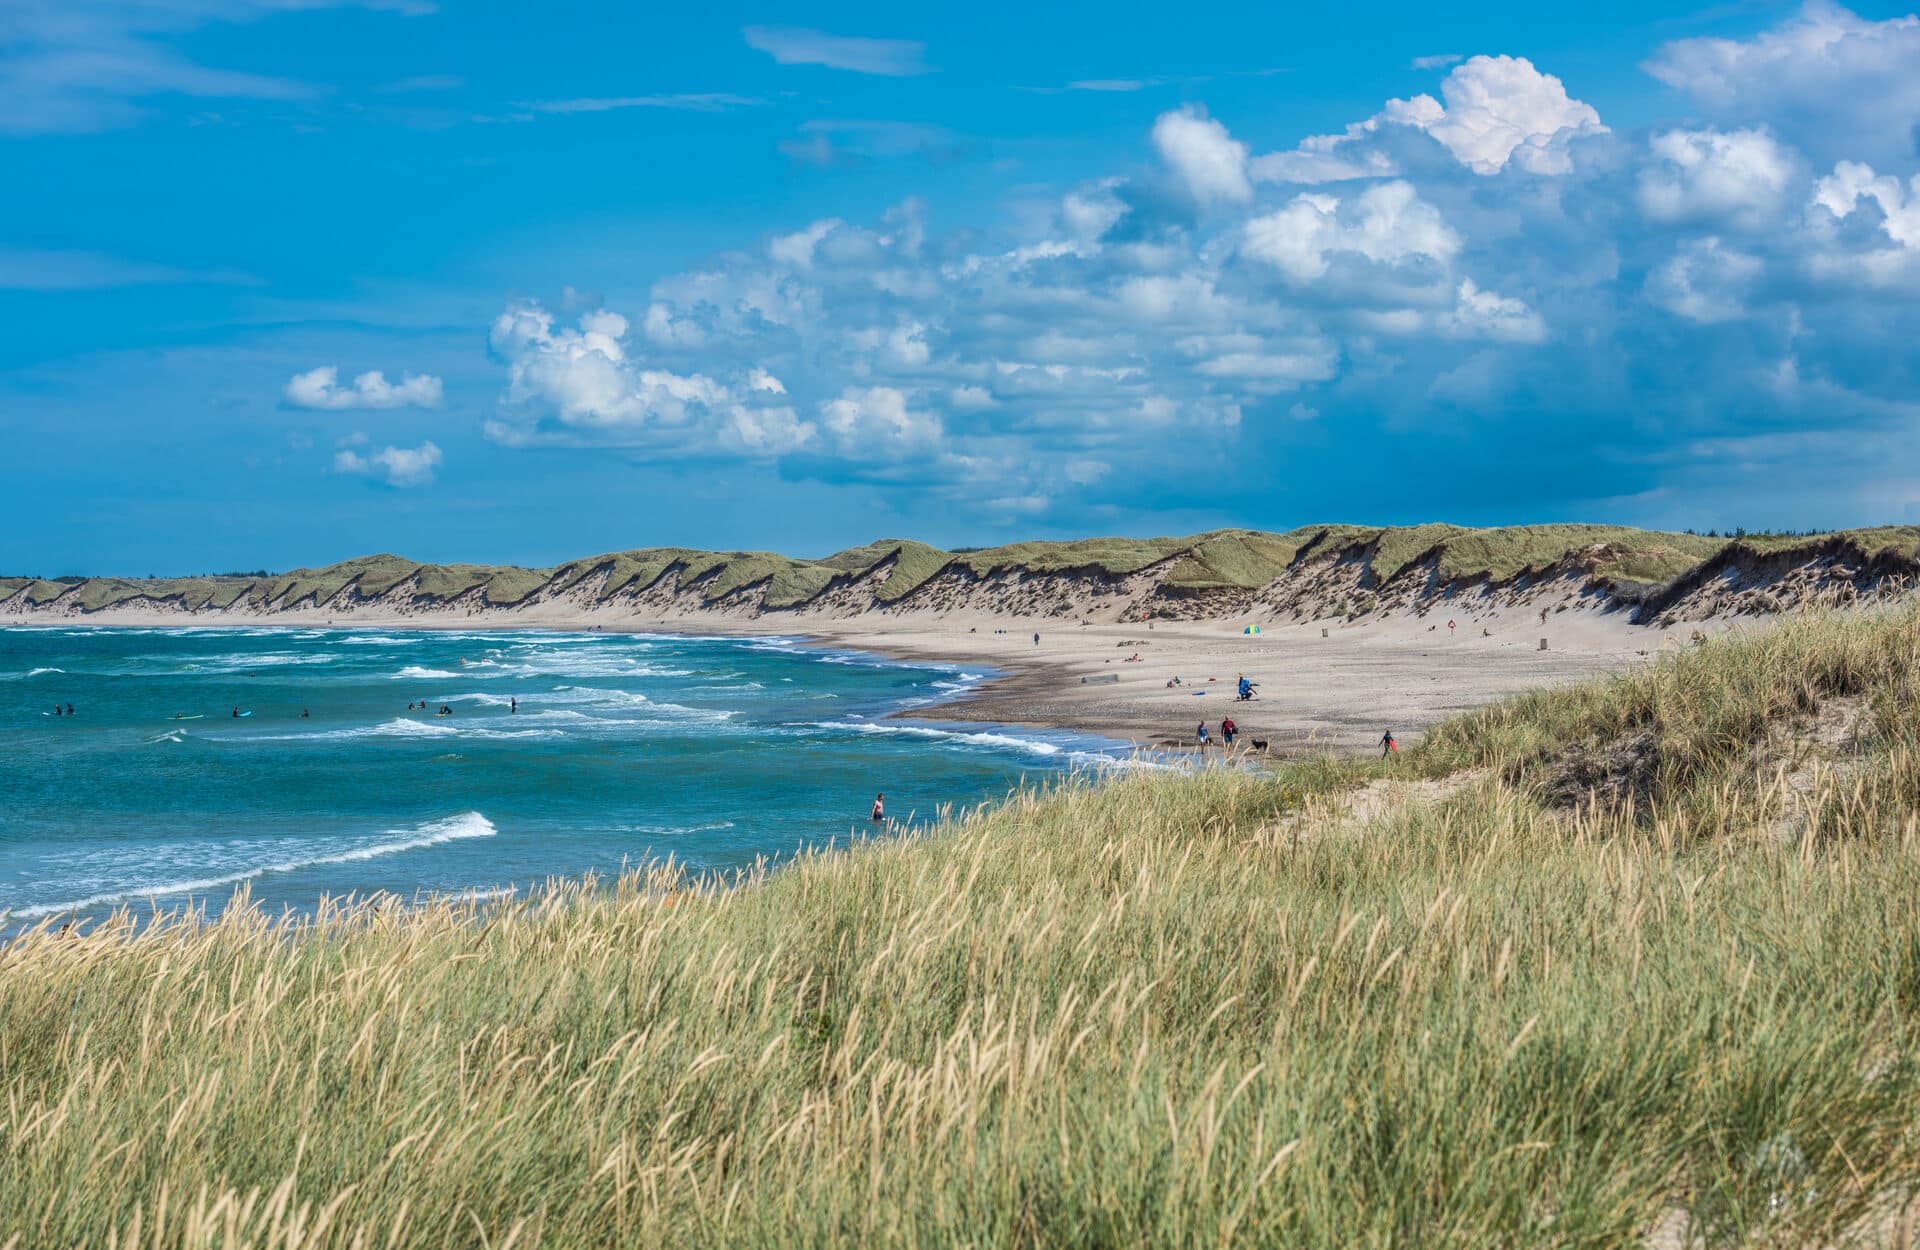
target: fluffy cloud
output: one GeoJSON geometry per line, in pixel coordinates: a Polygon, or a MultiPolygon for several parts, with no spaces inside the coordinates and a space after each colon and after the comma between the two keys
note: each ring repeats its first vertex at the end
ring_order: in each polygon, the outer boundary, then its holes
{"type": "Polygon", "coordinates": [[[1811,0],[1797,16],[1750,39],[1701,38],[1676,41],[1661,48],[1645,67],[1654,77],[1689,96],[1695,105],[1716,119],[1740,122],[1765,121],[1805,149],[1823,155],[1850,155],[1879,159],[1912,156],[1911,126],[1920,114],[1920,18],[1911,15],[1883,21],[1866,20],[1826,0],[1811,0]]]}
{"type": "Polygon", "coordinates": [[[1396,173],[1397,163],[1382,146],[1400,128],[1422,132],[1438,142],[1462,165],[1480,175],[1493,175],[1511,166],[1539,175],[1563,175],[1572,171],[1570,146],[1576,138],[1609,133],[1592,106],[1569,96],[1561,79],[1541,72],[1526,58],[1482,55],[1455,66],[1440,86],[1443,102],[1423,93],[1408,99],[1391,99],[1375,116],[1349,126],[1343,134],[1307,137],[1294,151],[1257,157],[1250,165],[1255,177],[1274,182],[1326,182],[1396,173]]]}
{"type": "Polygon", "coordinates": [[[1245,203],[1253,197],[1247,171],[1248,150],[1245,144],[1233,139],[1225,127],[1196,109],[1188,108],[1163,114],[1154,125],[1151,139],[1160,156],[1179,179],[1193,199],[1202,206],[1245,203]]]}
{"type": "Polygon", "coordinates": [[[527,419],[494,423],[489,432],[498,440],[511,443],[593,441],[691,454],[724,450],[772,457],[799,448],[813,438],[813,429],[783,403],[784,387],[769,373],[753,369],[736,388],[707,375],[651,368],[628,354],[629,321],[617,312],[598,310],[581,314],[576,327],[558,326],[552,314],[537,304],[521,304],[502,313],[491,328],[490,346],[509,365],[508,405],[527,419]]]}
{"type": "Polygon", "coordinates": [[[333,466],[336,473],[381,477],[389,486],[412,487],[431,483],[443,458],[441,449],[429,440],[414,448],[386,447],[365,456],[351,449],[342,449],[336,453],[333,466]]]}
{"type": "MultiPolygon", "coordinates": [[[[1539,72],[1527,58],[1475,56],[1452,71],[1441,86],[1445,105],[1436,115],[1431,108],[1416,110],[1423,128],[1446,147],[1462,164],[1480,174],[1495,174],[1510,162],[1536,174],[1566,174],[1571,168],[1567,146],[1576,137],[1607,132],[1592,106],[1569,97],[1560,78],[1539,72]]],[[[1429,96],[1414,100],[1431,103],[1429,96]]]]}
{"type": "Polygon", "coordinates": [[[337,367],[322,366],[293,376],[283,388],[283,398],[290,406],[319,410],[436,408],[444,401],[442,379],[429,374],[405,374],[399,383],[390,383],[381,370],[358,374],[347,387],[339,385],[337,367]]]}
{"type": "MultiPolygon", "coordinates": [[[[1434,94],[1395,100],[1341,132],[1260,157],[1199,106],[1161,113],[1140,141],[1158,168],[1022,195],[1003,219],[943,233],[930,207],[913,200],[879,214],[803,220],[655,283],[629,306],[564,318],[535,303],[507,309],[491,336],[506,376],[495,439],[776,462],[783,477],[911,484],[914,500],[1021,515],[1071,507],[1077,519],[1147,501],[1191,502],[1195,486],[1169,466],[1203,465],[1208,500],[1270,501],[1275,490],[1314,491],[1279,468],[1326,436],[1398,438],[1409,466],[1437,459],[1475,508],[1536,468],[1559,502],[1654,489],[1692,451],[1647,452],[1647,430],[1680,447],[1762,457],[1783,431],[1884,421],[1920,383],[1907,345],[1920,329],[1920,208],[1913,158],[1824,157],[1793,138],[1794,119],[1767,115],[1660,123],[1618,138],[1556,76],[1518,57],[1480,56],[1452,65],[1434,94]],[[1461,459],[1463,421],[1490,439],[1521,430],[1519,469],[1461,459]]],[[[1829,23],[1899,43],[1906,27],[1828,14],[1829,23]]],[[[1774,30],[1737,46],[1729,64],[1782,37],[1774,30]]],[[[1863,151],[1885,146],[1880,132],[1858,136],[1863,151]]]]}
{"type": "Polygon", "coordinates": [[[1323,278],[1335,258],[1344,252],[1390,266],[1424,258],[1444,264],[1458,254],[1462,242],[1433,206],[1420,199],[1412,185],[1402,180],[1373,186],[1348,202],[1327,194],[1303,193],[1277,212],[1252,219],[1246,225],[1242,252],[1275,267],[1297,283],[1323,278]]]}
{"type": "Polygon", "coordinates": [[[1727,221],[1747,225],[1757,224],[1781,205],[1797,172],[1791,154],[1762,129],[1746,129],[1729,132],[1710,130],[1672,130],[1654,134],[1648,143],[1653,160],[1640,173],[1638,197],[1642,212],[1657,222],[1727,221]]]}
{"type": "Polygon", "coordinates": [[[894,460],[935,447],[944,432],[937,416],[910,410],[906,393],[894,388],[893,387],[849,388],[838,397],[821,404],[821,427],[831,436],[842,455],[862,460],[894,460]]]}
{"type": "Polygon", "coordinates": [[[1539,343],[1546,338],[1546,326],[1541,317],[1522,301],[1479,289],[1471,279],[1462,279],[1457,290],[1456,306],[1440,320],[1443,331],[1451,336],[1525,344],[1539,343]]]}
{"type": "Polygon", "coordinates": [[[1869,164],[1843,161],[1828,175],[1814,182],[1808,225],[1818,244],[1809,264],[1817,277],[1878,287],[1920,287],[1920,174],[1904,183],[1893,175],[1877,174],[1869,164]]]}
{"type": "Polygon", "coordinates": [[[1920,174],[1904,184],[1893,175],[1877,175],[1871,166],[1855,162],[1840,162],[1831,174],[1818,180],[1814,185],[1813,202],[1837,221],[1846,219],[1869,205],[1878,210],[1880,230],[1893,243],[1903,249],[1920,247],[1920,174]]]}

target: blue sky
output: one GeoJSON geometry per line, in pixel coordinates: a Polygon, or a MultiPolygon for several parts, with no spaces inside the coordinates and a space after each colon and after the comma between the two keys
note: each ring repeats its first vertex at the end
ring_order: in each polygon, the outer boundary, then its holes
{"type": "Polygon", "coordinates": [[[1495,523],[1587,519],[1676,527],[1797,527],[1919,521],[1920,23],[1899,5],[1491,6],[1465,16],[1412,5],[1087,8],[841,5],[807,14],[714,5],[695,15],[629,5],[398,0],[15,0],[0,11],[0,572],[164,573],[315,564],[379,549],[427,559],[546,563],[593,551],[669,543],[816,553],[895,533],[958,546],[1033,537],[1350,521],[1495,523]]]}

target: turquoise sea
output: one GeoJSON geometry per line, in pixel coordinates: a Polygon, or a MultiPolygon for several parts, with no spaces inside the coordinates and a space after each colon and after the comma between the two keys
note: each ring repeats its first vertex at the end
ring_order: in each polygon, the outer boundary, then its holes
{"type": "Polygon", "coordinates": [[[323,894],[494,894],[670,855],[698,870],[721,872],[868,831],[868,808],[879,790],[900,826],[924,825],[943,804],[970,805],[1062,769],[1122,762],[1123,748],[1102,739],[938,722],[938,704],[990,675],[982,670],[894,662],[780,638],[738,639],[593,633],[251,628],[122,629],[48,627],[0,630],[0,914],[0,927],[202,902],[214,912],[242,885],[270,911],[310,909],[323,894]],[[919,709],[925,720],[886,720],[901,709],[919,709]]]}

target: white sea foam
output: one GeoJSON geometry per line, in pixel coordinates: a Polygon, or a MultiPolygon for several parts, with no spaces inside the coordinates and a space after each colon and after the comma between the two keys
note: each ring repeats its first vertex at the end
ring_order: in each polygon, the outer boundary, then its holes
{"type": "Polygon", "coordinates": [[[648,824],[637,824],[615,825],[606,827],[610,832],[633,833],[651,836],[673,836],[693,833],[719,831],[736,827],[734,822],[722,820],[683,826],[648,824]]]}
{"type": "Polygon", "coordinates": [[[321,665],[333,663],[335,656],[324,653],[248,653],[242,652],[199,657],[186,657],[189,661],[186,671],[196,674],[227,675],[277,667],[321,665]]]}
{"type": "Polygon", "coordinates": [[[65,669],[54,667],[38,667],[28,671],[24,676],[28,678],[44,674],[55,673],[66,673],[65,669]]]}
{"type": "Polygon", "coordinates": [[[928,740],[959,743],[999,749],[1019,750],[1047,757],[1058,755],[1062,749],[1059,745],[1041,740],[983,731],[975,732],[951,731],[924,726],[862,721],[814,722],[815,729],[850,731],[872,735],[902,736],[928,740]]]}
{"type": "Polygon", "coordinates": [[[379,645],[380,646],[413,644],[423,640],[417,636],[381,635],[353,635],[335,640],[340,645],[365,646],[379,645]]]}
{"type": "Polygon", "coordinates": [[[462,675],[451,671],[409,665],[392,675],[396,679],[415,679],[419,680],[448,679],[462,675]]]}
{"type": "Polygon", "coordinates": [[[397,718],[375,725],[330,730],[317,733],[281,735],[255,735],[234,741],[242,743],[270,741],[346,741],[371,738],[434,739],[459,737],[494,740],[564,737],[563,731],[553,729],[505,730],[470,724],[454,724],[451,717],[428,720],[397,718]]]}
{"type": "Polygon", "coordinates": [[[316,866],[354,862],[464,839],[491,837],[498,830],[482,813],[471,811],[449,818],[428,822],[412,829],[387,831],[388,837],[320,855],[257,864],[218,875],[185,880],[139,882],[72,900],[12,909],[9,919],[30,919],[86,908],[147,898],[203,893],[238,884],[270,874],[290,872],[316,866]]]}

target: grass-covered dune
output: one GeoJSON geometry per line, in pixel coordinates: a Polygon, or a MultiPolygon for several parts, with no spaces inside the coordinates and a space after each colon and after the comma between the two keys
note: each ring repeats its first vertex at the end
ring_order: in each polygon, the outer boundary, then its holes
{"type": "Polygon", "coordinates": [[[1920,615],[1904,612],[1793,620],[1756,638],[1708,644],[1613,680],[1525,697],[1445,724],[1395,761],[1319,761],[1259,772],[1137,773],[956,814],[935,834],[807,858],[743,886],[698,885],[665,868],[600,888],[562,887],[506,906],[357,907],[290,931],[237,908],[216,924],[102,925],[81,938],[40,930],[0,950],[0,1246],[228,1247],[910,1245],[1033,1246],[1523,1246],[1900,1244],[1920,1152],[1920,615]]]}
{"type": "Polygon", "coordinates": [[[1132,607],[1177,616],[1251,610],[1263,591],[1273,596],[1268,608],[1332,614],[1347,591],[1371,595],[1384,589],[1413,604],[1427,603],[1464,587],[1505,585],[1533,577],[1573,577],[1629,604],[1656,597],[1665,606],[1758,569],[1748,602],[1781,605],[1770,589],[1798,570],[1807,601],[1843,586],[1869,592],[1892,580],[1907,588],[1920,580],[1920,527],[1887,527],[1815,536],[1771,535],[1732,539],[1598,525],[1556,524],[1476,529],[1431,523],[1400,528],[1317,524],[1278,534],[1232,528],[1182,537],[1026,542],[954,553],[904,539],[885,539],[814,560],[758,551],[713,552],[672,546],[597,555],[546,569],[463,564],[422,564],[393,555],[375,555],[278,575],[171,578],[0,578],[0,610],[88,614],[140,608],[266,614],[295,610],[348,612],[371,605],[405,611],[509,611],[571,595],[574,605],[745,611],[867,610],[972,607],[1037,614],[1081,616],[1088,583],[1109,588],[1130,578],[1145,578],[1132,607]],[[1348,586],[1288,586],[1335,565],[1351,575],[1348,586]],[[1058,594],[1003,594],[1020,586],[1058,589],[1058,594]]]}

